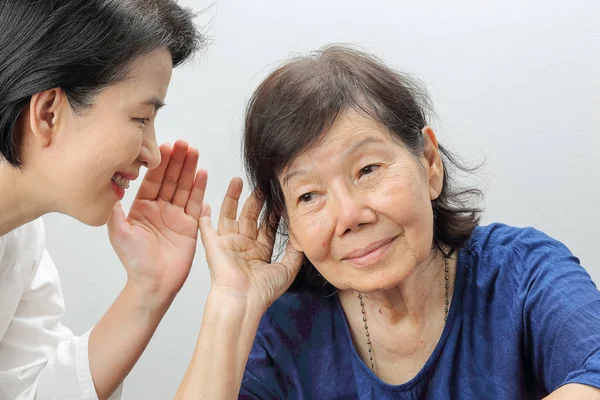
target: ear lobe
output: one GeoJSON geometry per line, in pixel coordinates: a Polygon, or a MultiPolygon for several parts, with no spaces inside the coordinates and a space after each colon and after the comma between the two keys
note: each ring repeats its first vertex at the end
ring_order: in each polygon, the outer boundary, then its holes
{"type": "Polygon", "coordinates": [[[435,200],[441,192],[443,185],[444,167],[440,156],[438,142],[432,127],[427,126],[423,128],[422,132],[424,136],[424,156],[427,166],[430,200],[435,200]]]}
{"type": "Polygon", "coordinates": [[[45,147],[49,145],[57,128],[59,118],[60,104],[63,97],[62,89],[56,88],[34,94],[31,98],[29,109],[29,127],[34,136],[39,140],[41,144],[45,147]]]}

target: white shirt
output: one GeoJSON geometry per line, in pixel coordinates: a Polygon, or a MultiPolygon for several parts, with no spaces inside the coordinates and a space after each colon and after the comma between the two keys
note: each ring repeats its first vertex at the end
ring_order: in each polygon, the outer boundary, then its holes
{"type": "MultiPolygon", "coordinates": [[[[97,400],[89,366],[88,351],[89,331],[79,338],[61,323],[64,313],[64,301],[56,267],[45,249],[44,229],[41,218],[0,237],[0,400],[19,399],[36,400],[97,400]]],[[[121,385],[110,400],[121,399],[121,385]]]]}

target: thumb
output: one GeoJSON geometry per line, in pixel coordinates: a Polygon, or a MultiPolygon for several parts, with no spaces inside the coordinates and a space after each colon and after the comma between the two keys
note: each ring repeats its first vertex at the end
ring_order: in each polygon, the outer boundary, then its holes
{"type": "Polygon", "coordinates": [[[205,202],[203,202],[201,212],[200,217],[211,217],[211,207],[209,203],[205,202]]]}
{"type": "Polygon", "coordinates": [[[203,244],[206,248],[207,240],[217,235],[217,233],[212,225],[211,218],[211,208],[209,204],[205,202],[203,205],[199,222],[200,237],[203,244]]]}
{"type": "Polygon", "coordinates": [[[117,202],[113,208],[109,219],[107,224],[108,232],[110,237],[114,236],[117,237],[121,235],[123,231],[123,224],[126,223],[126,216],[121,204],[121,202],[117,202]]]}

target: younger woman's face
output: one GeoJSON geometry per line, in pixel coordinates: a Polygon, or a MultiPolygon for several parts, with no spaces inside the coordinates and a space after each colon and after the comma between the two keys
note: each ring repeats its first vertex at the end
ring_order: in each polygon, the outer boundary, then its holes
{"type": "Polygon", "coordinates": [[[100,225],[106,222],[115,203],[122,198],[130,181],[138,177],[141,167],[154,168],[160,163],[160,157],[154,124],[157,113],[166,95],[172,72],[172,59],[167,49],[158,49],[135,60],[131,65],[129,75],[125,80],[103,89],[93,100],[92,106],[79,113],[74,112],[63,93],[58,91],[57,106],[53,109],[51,134],[46,142],[36,146],[28,159],[24,159],[25,169],[34,170],[39,178],[40,189],[49,194],[50,207],[52,211],[62,212],[91,225],[100,225]]]}

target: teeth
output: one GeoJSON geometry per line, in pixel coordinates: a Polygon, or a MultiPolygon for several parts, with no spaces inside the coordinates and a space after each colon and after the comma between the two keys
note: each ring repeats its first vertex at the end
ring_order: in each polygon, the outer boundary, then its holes
{"type": "Polygon", "coordinates": [[[127,179],[121,176],[120,174],[116,173],[117,174],[113,175],[112,180],[114,182],[120,187],[123,189],[128,189],[129,187],[130,181],[127,179]]]}

